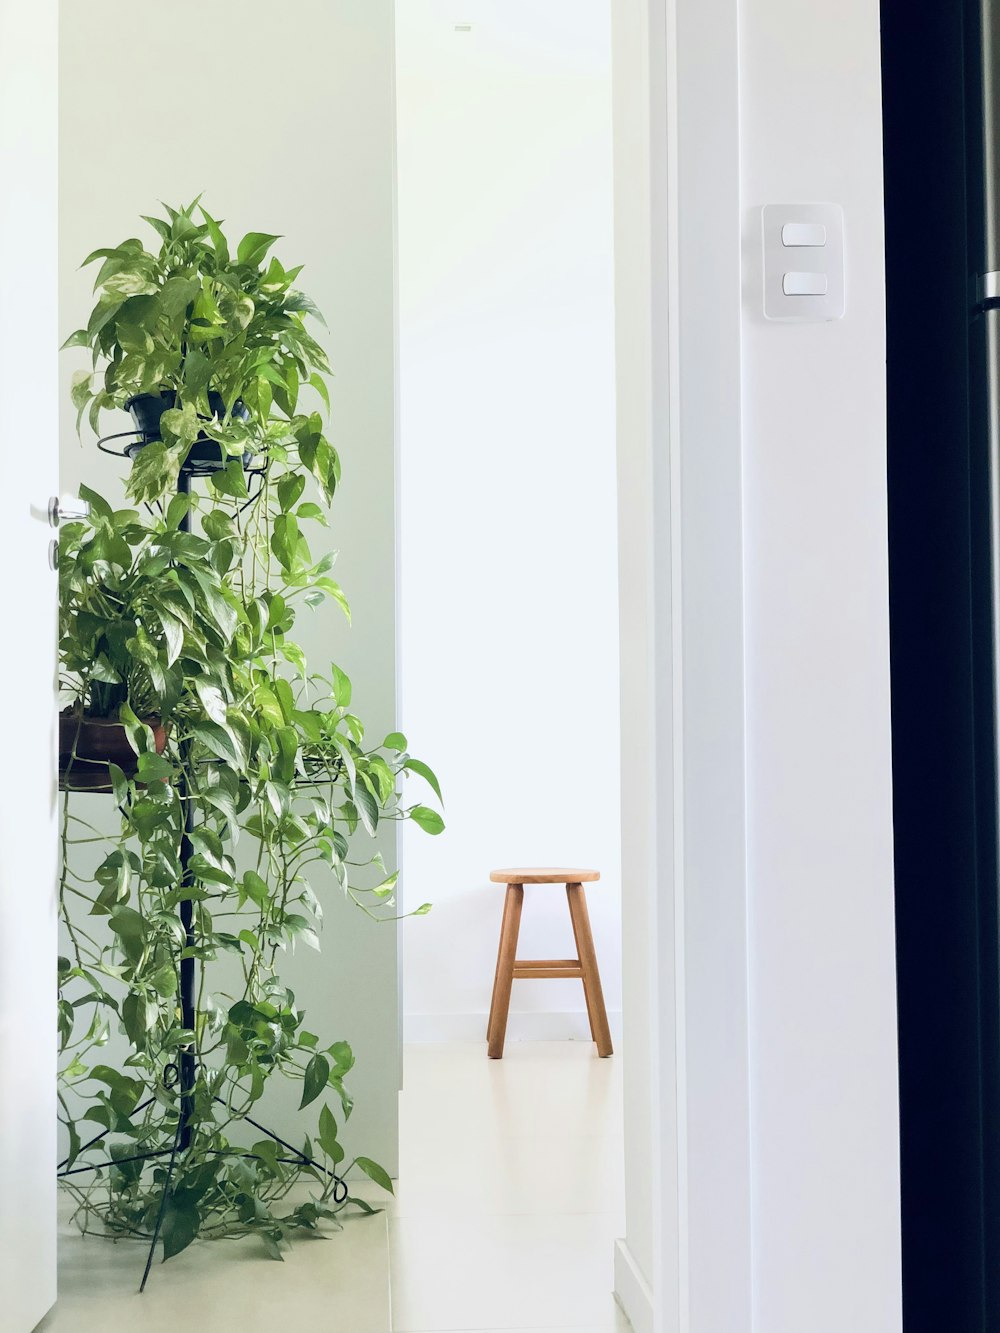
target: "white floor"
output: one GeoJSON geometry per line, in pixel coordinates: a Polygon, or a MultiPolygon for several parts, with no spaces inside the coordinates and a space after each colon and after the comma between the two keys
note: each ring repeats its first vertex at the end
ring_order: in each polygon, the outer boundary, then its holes
{"type": "Polygon", "coordinates": [[[257,1241],[197,1243],[165,1265],[154,1264],[145,1294],[137,1294],[145,1256],[144,1245],[82,1237],[70,1226],[61,1227],[59,1242],[59,1301],[35,1333],[182,1333],[262,1333],[265,1329],[312,1330],[316,1333],[389,1333],[390,1311],[385,1214],[346,1221],[343,1231],[324,1238],[303,1238],[287,1249],[283,1264],[264,1257],[257,1241]]]}
{"type": "MultiPolygon", "coordinates": [[[[351,1220],[335,1237],[294,1244],[282,1265],[263,1259],[255,1242],[196,1245],[168,1265],[154,1265],[146,1295],[135,1294],[144,1254],[139,1246],[88,1239],[64,1227],[60,1240],[60,1300],[37,1333],[162,1333],[187,1326],[211,1333],[251,1333],[281,1327],[328,1333],[389,1333],[420,1333],[477,1333],[484,1330],[540,1333],[615,1333],[630,1327],[611,1297],[613,1242],[623,1233],[622,1116],[619,1061],[598,1059],[592,1044],[581,1042],[508,1043],[503,1061],[488,1061],[483,1043],[408,1046],[401,1111],[401,1170],[395,1199],[376,1218],[351,1220]]],[[[385,1197],[374,1186],[357,1191],[381,1202],[385,1197]]]]}
{"type": "Polygon", "coordinates": [[[612,1297],[613,1241],[624,1233],[620,1062],[598,1059],[591,1043],[509,1043],[502,1061],[488,1061],[483,1044],[410,1045],[405,1052],[400,1181],[389,1215],[393,1333],[472,1333],[479,1330],[560,1331],[564,1333],[609,1333],[630,1328],[612,1297]]]}

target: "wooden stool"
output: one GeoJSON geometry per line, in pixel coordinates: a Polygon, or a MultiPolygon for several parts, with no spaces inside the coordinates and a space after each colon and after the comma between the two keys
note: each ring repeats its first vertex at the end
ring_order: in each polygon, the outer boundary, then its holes
{"type": "Polygon", "coordinates": [[[502,1059],[512,984],[514,978],[577,978],[582,981],[592,1036],[600,1057],[612,1056],[613,1050],[583,885],[600,879],[599,871],[559,868],[493,870],[490,875],[491,882],[507,884],[494,986],[487,1034],[489,1059],[502,1059]],[[525,884],[565,884],[578,958],[566,960],[517,960],[516,951],[525,884]]]}

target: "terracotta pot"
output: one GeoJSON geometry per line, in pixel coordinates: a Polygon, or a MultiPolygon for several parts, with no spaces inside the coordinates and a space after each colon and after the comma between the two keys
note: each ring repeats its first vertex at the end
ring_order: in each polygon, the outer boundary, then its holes
{"type": "MultiPolygon", "coordinates": [[[[135,777],[137,757],[130,745],[123,725],[113,718],[81,716],[78,712],[67,710],[59,715],[59,786],[63,790],[111,791],[108,765],[113,762],[129,777],[135,777]]],[[[153,731],[153,744],[157,754],[162,754],[166,746],[167,732],[157,716],[140,719],[153,731]]]]}

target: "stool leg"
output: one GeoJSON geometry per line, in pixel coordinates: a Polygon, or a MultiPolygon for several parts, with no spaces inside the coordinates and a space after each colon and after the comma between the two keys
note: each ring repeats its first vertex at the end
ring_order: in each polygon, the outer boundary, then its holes
{"type": "Polygon", "coordinates": [[[576,942],[578,956],[583,974],[583,984],[592,1036],[596,1044],[599,1057],[605,1057],[613,1055],[613,1049],[584,890],[582,884],[572,883],[566,885],[568,903],[576,942]]]}
{"type": "Polygon", "coordinates": [[[519,884],[509,884],[506,893],[491,1007],[487,1034],[489,1059],[502,1059],[504,1045],[523,898],[523,886],[519,884]]]}
{"type": "Polygon", "coordinates": [[[505,894],[503,909],[494,982],[491,998],[491,1004],[487,1027],[487,1042],[491,1042],[497,1006],[497,997],[500,986],[500,979],[501,967],[504,954],[504,944],[507,934],[511,911],[512,897],[509,884],[505,894]]]}

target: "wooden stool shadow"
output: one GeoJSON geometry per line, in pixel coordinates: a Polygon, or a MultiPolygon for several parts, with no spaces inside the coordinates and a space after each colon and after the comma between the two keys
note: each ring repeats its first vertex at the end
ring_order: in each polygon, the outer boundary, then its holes
{"type": "Polygon", "coordinates": [[[487,1030],[488,1056],[492,1059],[502,1059],[512,985],[514,979],[580,979],[583,985],[590,1029],[600,1057],[612,1056],[613,1049],[583,884],[600,880],[599,871],[561,868],[522,868],[491,871],[490,881],[507,884],[491,1007],[487,1030]],[[516,955],[525,884],[565,884],[577,955],[574,959],[518,960],[516,955]]]}

